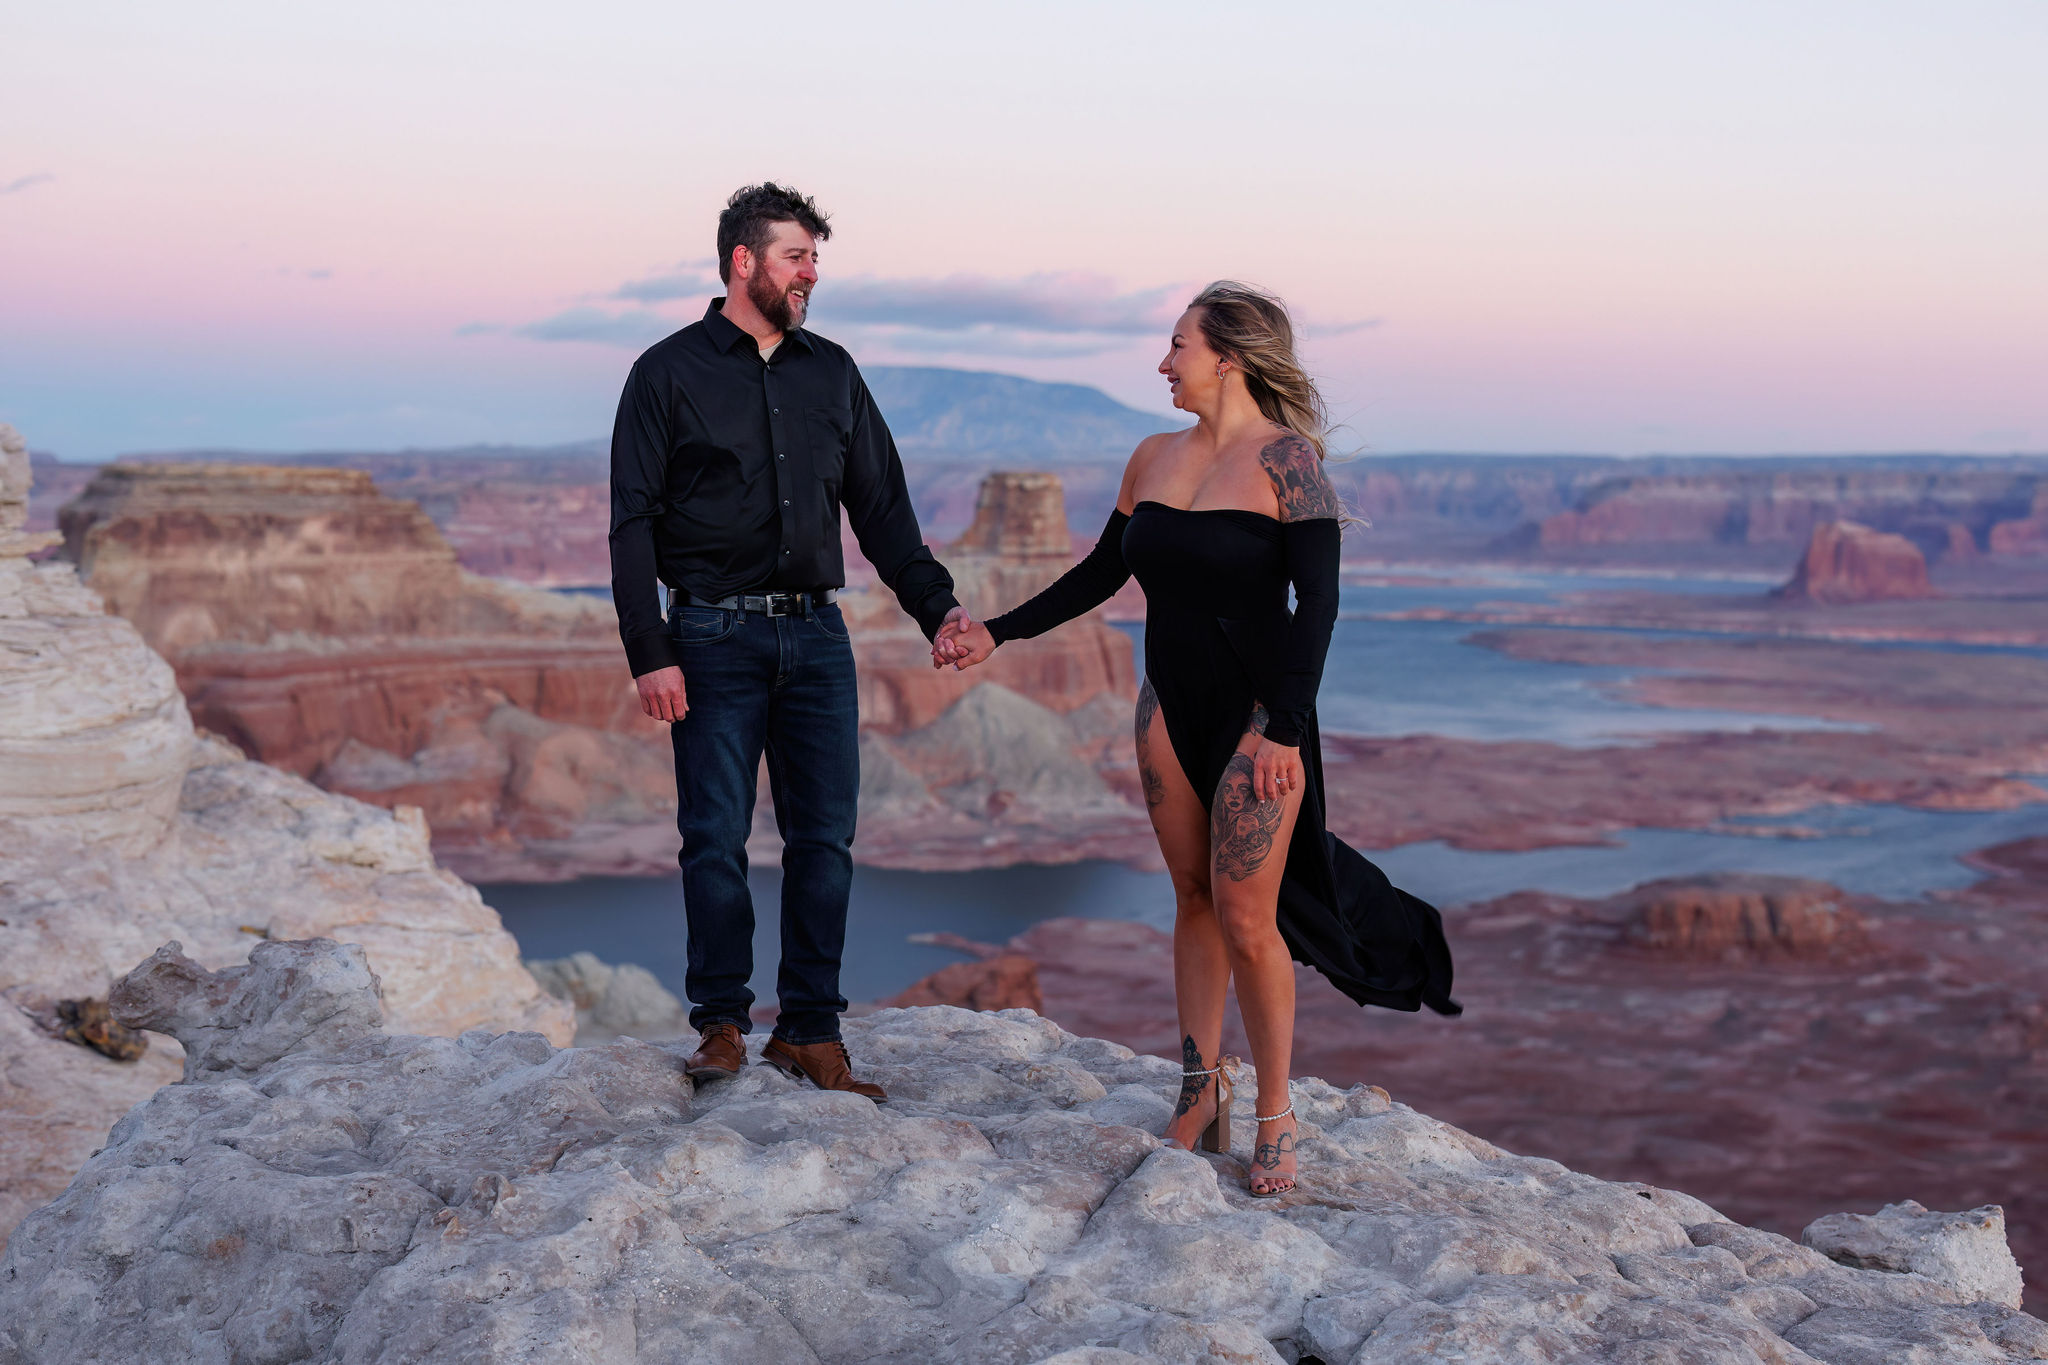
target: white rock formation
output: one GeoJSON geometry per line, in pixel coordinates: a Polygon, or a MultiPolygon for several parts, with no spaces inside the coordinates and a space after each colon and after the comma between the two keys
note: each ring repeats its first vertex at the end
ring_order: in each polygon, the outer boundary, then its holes
{"type": "Polygon", "coordinates": [[[524,965],[543,989],[575,1007],[575,1044],[581,1046],[610,1042],[626,1034],[643,1039],[666,1039],[690,1033],[686,1006],[645,968],[635,963],[607,964],[591,952],[579,952],[562,959],[527,960],[524,965]]]}
{"type": "Polygon", "coordinates": [[[1242,1191],[1249,1109],[1237,1106],[1238,1151],[1215,1157],[1162,1149],[1156,1137],[1179,1077],[1173,1063],[1065,1032],[1026,1011],[982,1015],[945,1007],[887,1011],[847,1024],[855,1056],[893,1095],[887,1106],[802,1086],[761,1065],[694,1093],[677,1069],[692,1040],[558,1051],[537,1035],[476,1030],[454,1040],[391,1035],[376,1027],[376,984],[359,949],[330,942],[260,944],[247,968],[211,976],[166,950],[129,976],[113,997],[118,1014],[178,1033],[193,1058],[190,1081],[164,1088],[124,1119],[60,1199],[23,1221],[0,1264],[0,1365],[95,1361],[616,1362],[1271,1362],[1646,1362],[1880,1365],[2021,1361],[2048,1355],[2048,1325],[1941,1277],[1846,1267],[1788,1239],[1729,1223],[1689,1196],[1589,1178],[1547,1161],[1519,1158],[1360,1087],[1297,1082],[1305,1183],[1284,1200],[1254,1202],[1242,1191]]]}
{"type": "Polygon", "coordinates": [[[518,963],[516,945],[473,889],[435,866],[418,811],[392,813],[329,794],[196,735],[170,669],[64,565],[25,559],[40,543],[21,533],[29,467],[19,436],[0,425],[0,1240],[24,1212],[57,1195],[117,1117],[179,1073],[175,1046],[161,1046],[138,1062],[121,1063],[55,1038],[40,1024],[57,1000],[100,997],[137,958],[176,938],[210,967],[239,963],[262,937],[335,936],[361,944],[384,981],[391,1021],[410,1031],[453,1035],[477,1025],[537,1029],[566,1044],[574,1028],[569,1008],[541,992],[518,963]]]}
{"type": "Polygon", "coordinates": [[[1915,1274],[1944,1282],[1973,1297],[2020,1308],[2024,1290],[2023,1275],[2007,1244],[2004,1211],[1994,1204],[1961,1213],[1935,1212],[1909,1200],[1883,1207],[1876,1215],[1834,1214],[1815,1221],[1804,1230],[1801,1241],[1842,1264],[1875,1270],[1915,1274]]]}

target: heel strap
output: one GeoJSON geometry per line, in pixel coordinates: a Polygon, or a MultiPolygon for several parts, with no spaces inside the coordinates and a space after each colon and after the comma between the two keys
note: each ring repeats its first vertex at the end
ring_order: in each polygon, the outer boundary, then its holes
{"type": "Polygon", "coordinates": [[[1268,1115],[1254,1115],[1255,1121],[1260,1123],[1273,1122],[1293,1114],[1294,1107],[1291,1102],[1286,1108],[1276,1114],[1268,1115]]]}

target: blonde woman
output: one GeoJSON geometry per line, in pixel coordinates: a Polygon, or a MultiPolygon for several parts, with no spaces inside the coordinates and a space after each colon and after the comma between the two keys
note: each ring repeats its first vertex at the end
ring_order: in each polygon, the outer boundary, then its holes
{"type": "Polygon", "coordinates": [[[1103,603],[1134,573],[1146,593],[1145,678],[1136,707],[1135,744],[1151,819],[1176,892],[1175,983],[1183,1050],[1183,1084],[1165,1136],[1172,1146],[1228,1151],[1231,1090],[1218,1065],[1227,985],[1234,979],[1258,1081],[1250,1194],[1279,1196],[1296,1185],[1295,1123],[1289,1088],[1294,1012],[1293,958],[1313,966],[1359,1004],[1454,1014],[1451,959],[1435,909],[1391,885],[1380,870],[1327,832],[1314,702],[1337,610],[1342,507],[1324,472],[1325,406],[1294,353],[1292,325],[1281,302],[1258,290],[1226,280],[1204,288],[1177,322],[1161,366],[1176,406],[1197,416],[1192,429],[1147,437],[1129,459],[1114,512],[1093,552],[1058,581],[1019,608],[980,624],[949,623],[939,639],[954,648],[934,662],[980,663],[1004,640],[1037,636],[1103,603]]]}

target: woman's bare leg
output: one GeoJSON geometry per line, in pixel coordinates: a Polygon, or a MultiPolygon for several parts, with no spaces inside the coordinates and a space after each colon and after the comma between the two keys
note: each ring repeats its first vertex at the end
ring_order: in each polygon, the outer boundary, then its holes
{"type": "MultiPolygon", "coordinates": [[[[1175,890],[1174,969],[1184,1071],[1200,1071],[1217,1066],[1229,969],[1222,936],[1210,895],[1210,845],[1208,817],[1176,758],[1161,718],[1155,693],[1148,678],[1141,687],[1135,722],[1136,748],[1149,814],[1175,890]]],[[[1191,1150],[1215,1114],[1215,1077],[1186,1077],[1165,1136],[1191,1150]]]]}
{"type": "MultiPolygon", "coordinates": [[[[1277,897],[1303,792],[1295,789],[1276,801],[1260,802],[1252,789],[1253,757],[1264,729],[1265,711],[1260,708],[1224,773],[1213,801],[1210,833],[1213,858],[1211,882],[1214,911],[1231,973],[1235,976],[1240,1009],[1258,1078],[1257,1114],[1277,1115],[1288,1106],[1296,980],[1291,955],[1277,928],[1277,897]]],[[[1260,1125],[1255,1143],[1251,1182],[1255,1194],[1292,1186],[1296,1168],[1293,1152],[1295,1124],[1292,1116],[1260,1125]]]]}

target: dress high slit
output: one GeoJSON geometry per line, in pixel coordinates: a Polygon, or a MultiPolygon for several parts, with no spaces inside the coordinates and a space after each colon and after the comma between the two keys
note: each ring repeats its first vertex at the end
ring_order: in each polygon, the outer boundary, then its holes
{"type": "Polygon", "coordinates": [[[1327,831],[1324,782],[1313,699],[1335,610],[1337,523],[1330,519],[1287,523],[1244,509],[1189,510],[1145,500],[1130,515],[1114,514],[1095,552],[1030,602],[987,623],[998,641],[1038,634],[1105,601],[1133,574],[1147,596],[1143,661],[1174,756],[1205,809],[1210,813],[1225,772],[1262,703],[1269,709],[1268,739],[1298,745],[1306,781],[1278,895],[1277,926],[1295,959],[1318,970],[1348,997],[1363,1005],[1454,1014],[1451,957],[1437,909],[1393,885],[1379,868],[1327,831]],[[1311,656],[1301,646],[1289,601],[1290,582],[1303,602],[1327,600],[1327,618],[1311,656]]]}

